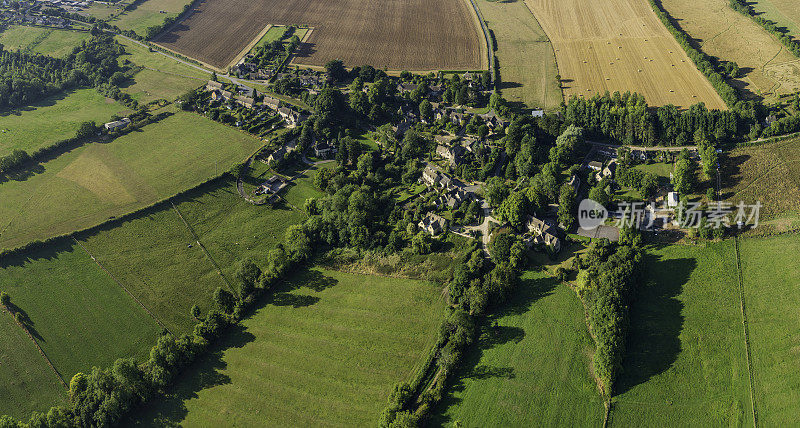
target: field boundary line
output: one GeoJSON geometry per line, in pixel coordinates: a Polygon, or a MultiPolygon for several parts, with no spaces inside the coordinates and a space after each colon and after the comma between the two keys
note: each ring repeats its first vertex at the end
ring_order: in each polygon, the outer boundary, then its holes
{"type": "Polygon", "coordinates": [[[87,255],[107,274],[111,277],[113,281],[123,289],[134,301],[140,305],[157,324],[169,333],[173,333],[161,322],[159,318],[144,305],[121,281],[102,265],[98,259],[79,241],[73,236],[73,241],[80,246],[87,255]]]}
{"type": "Polygon", "coordinates": [[[204,253],[209,259],[219,275],[223,279],[229,290],[235,295],[239,294],[234,290],[232,285],[228,279],[223,273],[216,261],[201,242],[198,235],[196,234],[194,230],[185,219],[177,208],[173,201],[169,201],[172,207],[184,224],[191,234],[195,240],[198,246],[202,249],[204,253]]]}
{"type": "MultiPolygon", "coordinates": [[[[52,362],[38,343],[38,342],[35,338],[25,326],[21,323],[14,319],[14,321],[27,335],[36,347],[41,355],[52,370],[58,378],[62,385],[68,390],[68,386],[60,373],[55,367],[52,362]]],[[[3,306],[8,313],[13,317],[12,312],[7,306],[3,306]]]]}
{"type": "Polygon", "coordinates": [[[488,70],[491,76],[491,83],[494,84],[493,62],[494,52],[492,48],[493,44],[490,42],[489,29],[480,9],[477,5],[474,0],[468,0],[472,7],[474,14],[473,16],[477,19],[482,31],[486,49],[486,57],[488,70]]]}
{"type": "Polygon", "coordinates": [[[754,381],[752,359],[750,347],[748,323],[746,312],[744,289],[743,273],[741,265],[741,261],[738,236],[734,236],[734,240],[740,297],[740,306],[742,317],[742,321],[748,369],[750,395],[753,419],[754,427],[757,428],[757,416],[754,392],[754,381]]]}

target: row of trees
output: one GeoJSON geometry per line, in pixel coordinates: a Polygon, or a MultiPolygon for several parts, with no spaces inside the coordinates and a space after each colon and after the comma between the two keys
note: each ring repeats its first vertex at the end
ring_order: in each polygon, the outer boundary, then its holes
{"type": "Polygon", "coordinates": [[[70,55],[63,59],[34,54],[5,50],[0,44],[0,110],[28,105],[57,93],[80,86],[99,86],[105,84],[118,85],[127,79],[126,71],[130,70],[129,66],[120,65],[117,59],[124,52],[123,47],[111,37],[93,29],[93,37],[76,47],[70,55]]]}
{"type": "Polygon", "coordinates": [[[605,240],[595,240],[586,254],[576,259],[576,266],[579,270],[576,282],[577,291],[585,306],[589,325],[596,345],[593,360],[593,367],[603,393],[608,396],[612,394],[615,380],[621,368],[629,322],[629,307],[632,295],[640,280],[640,267],[642,262],[643,252],[635,245],[639,242],[634,238],[628,240],[624,233],[619,245],[605,240]]]}
{"type": "Polygon", "coordinates": [[[756,124],[756,116],[763,116],[762,112],[757,112],[754,105],[748,104],[753,109],[727,110],[708,110],[702,102],[682,111],[672,105],[668,105],[653,109],[647,105],[643,96],[637,93],[607,93],[586,99],[573,96],[563,110],[564,122],[584,127],[590,135],[609,140],[620,144],[650,146],[660,145],[679,146],[709,142],[714,144],[738,141],[749,136],[752,125],[756,124]]]}

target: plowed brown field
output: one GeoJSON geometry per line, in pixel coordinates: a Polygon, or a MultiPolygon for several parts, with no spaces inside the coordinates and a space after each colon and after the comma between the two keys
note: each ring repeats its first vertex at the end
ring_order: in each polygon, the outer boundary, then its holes
{"type": "Polygon", "coordinates": [[[314,27],[313,32],[294,59],[294,63],[319,66],[332,59],[341,59],[348,66],[369,64],[377,68],[419,71],[442,69],[472,70],[486,68],[485,43],[476,17],[467,0],[206,0],[199,5],[193,13],[156,39],[158,44],[221,69],[226,68],[243,49],[269,24],[304,25],[314,27]]]}
{"type": "Polygon", "coordinates": [[[645,0],[525,0],[549,37],[556,52],[556,57],[566,96],[591,97],[605,91],[629,91],[642,93],[650,105],[657,106],[671,104],[684,108],[703,101],[708,108],[725,109],[725,105],[708,81],[698,70],[657,17],[645,0]]]}

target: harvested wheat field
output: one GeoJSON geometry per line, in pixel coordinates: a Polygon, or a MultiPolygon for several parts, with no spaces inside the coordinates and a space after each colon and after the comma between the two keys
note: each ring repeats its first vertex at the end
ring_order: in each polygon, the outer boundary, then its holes
{"type": "Polygon", "coordinates": [[[703,51],[722,60],[735,61],[743,73],[742,78],[738,79],[737,86],[753,97],[770,100],[777,96],[794,92],[800,90],[800,60],[785,49],[781,43],[749,18],[731,9],[728,4],[728,0],[662,0],[663,6],[678,22],[685,31],[699,42],[703,51]]]}
{"type": "Polygon", "coordinates": [[[591,97],[606,91],[629,91],[642,93],[650,105],[657,106],[671,104],[684,108],[703,101],[709,109],[726,109],[724,103],[707,80],[698,70],[644,0],[525,0],[549,37],[554,47],[565,96],[591,97]]]}
{"type": "Polygon", "coordinates": [[[269,24],[306,25],[315,28],[293,62],[305,65],[320,66],[332,59],[341,59],[349,66],[369,64],[377,68],[419,71],[444,69],[469,70],[486,68],[485,42],[476,17],[467,0],[438,0],[434,2],[420,0],[205,0],[185,19],[175,25],[156,39],[157,44],[221,69],[227,68],[241,50],[247,46],[269,24]]]}

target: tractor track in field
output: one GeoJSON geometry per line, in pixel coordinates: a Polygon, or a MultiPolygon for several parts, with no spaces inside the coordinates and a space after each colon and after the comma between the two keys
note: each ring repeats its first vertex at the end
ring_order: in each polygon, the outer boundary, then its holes
{"type": "Polygon", "coordinates": [[[185,219],[174,203],[175,202],[170,201],[171,206],[180,218],[192,236],[195,240],[196,244],[200,247],[206,256],[211,262],[215,268],[220,277],[222,278],[228,289],[231,292],[236,296],[238,296],[237,292],[226,276],[225,276],[220,267],[216,261],[211,255],[204,245],[200,241],[199,237],[189,223],[185,219]]]}
{"type": "Polygon", "coordinates": [[[754,380],[752,358],[749,335],[748,321],[746,311],[743,274],[742,270],[738,236],[734,236],[734,240],[737,268],[738,279],[740,298],[740,306],[742,317],[742,321],[749,379],[749,388],[754,427],[758,428],[758,422],[755,397],[754,392],[754,380]]]}
{"type": "MultiPolygon", "coordinates": [[[[33,343],[45,361],[55,374],[63,386],[68,389],[68,386],[60,372],[56,368],[52,362],[41,347],[35,337],[31,333],[25,325],[15,319],[14,318],[14,322],[23,330],[33,343]]],[[[6,306],[2,306],[9,314],[13,317],[12,311],[6,306]]]]}
{"type": "Polygon", "coordinates": [[[73,237],[74,242],[83,249],[83,250],[103,271],[139,305],[159,326],[169,333],[173,334],[161,321],[155,314],[151,311],[112,273],[107,268],[79,241],[73,237]]]}

